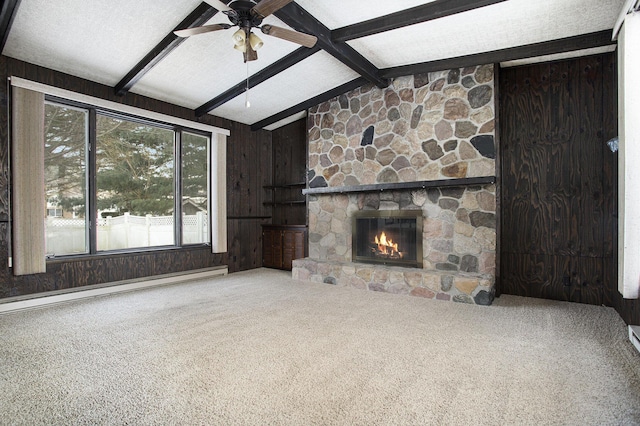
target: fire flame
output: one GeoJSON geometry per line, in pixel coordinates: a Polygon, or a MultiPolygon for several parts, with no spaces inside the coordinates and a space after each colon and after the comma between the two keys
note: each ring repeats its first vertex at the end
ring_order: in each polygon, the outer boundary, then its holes
{"type": "Polygon", "coordinates": [[[394,252],[398,253],[398,244],[393,242],[390,238],[388,241],[385,232],[382,232],[379,239],[377,235],[375,237],[375,242],[378,246],[381,253],[386,254],[393,254],[394,252]]]}

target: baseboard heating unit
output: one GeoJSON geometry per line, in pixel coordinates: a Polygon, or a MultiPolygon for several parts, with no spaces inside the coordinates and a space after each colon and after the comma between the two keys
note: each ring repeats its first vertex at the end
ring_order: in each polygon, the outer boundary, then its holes
{"type": "Polygon", "coordinates": [[[640,352],[640,326],[636,326],[630,325],[628,326],[629,330],[629,336],[630,340],[636,349],[640,352]]]}

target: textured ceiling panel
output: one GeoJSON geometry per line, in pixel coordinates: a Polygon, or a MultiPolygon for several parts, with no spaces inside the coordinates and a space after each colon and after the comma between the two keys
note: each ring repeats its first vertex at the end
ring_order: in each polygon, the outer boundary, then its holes
{"type": "Polygon", "coordinates": [[[250,109],[245,107],[245,94],[238,96],[227,103],[211,111],[212,114],[249,124],[257,122],[269,117],[277,112],[291,107],[305,100],[323,93],[359,77],[357,73],[346,67],[325,52],[319,52],[272,78],[250,90],[248,96],[251,105],[250,109]]]}
{"type": "MultiPolygon", "coordinates": [[[[3,52],[7,56],[114,87],[144,57],[187,16],[200,5],[202,0],[64,0],[21,0],[3,52]]],[[[612,29],[625,0],[508,0],[490,6],[349,41],[351,47],[380,69],[480,53],[612,29]]],[[[150,70],[132,87],[131,92],[194,109],[215,98],[252,75],[274,63],[298,48],[296,44],[271,37],[254,30],[264,41],[258,60],[250,63],[248,71],[241,53],[233,49],[231,39],[234,29],[191,36],[150,70]]],[[[211,111],[216,115],[249,124],[255,123],[359,77],[356,73],[322,50],[249,91],[251,107],[246,110],[244,94],[211,111]]],[[[297,4],[330,29],[336,29],[436,1],[432,0],[296,0],[297,4]]],[[[289,28],[274,16],[269,16],[264,23],[289,28]]],[[[227,17],[219,12],[209,23],[229,23],[227,17]]],[[[559,59],[567,55],[529,59],[529,62],[559,59]]],[[[571,54],[585,55],[602,51],[585,50],[571,54]]],[[[269,126],[270,130],[291,120],[286,119],[269,126]]],[[[515,65],[525,62],[510,62],[503,65],[515,65]]]]}
{"type": "Polygon", "coordinates": [[[436,0],[397,0],[393,1],[385,0],[369,0],[365,1],[359,0],[298,0],[295,2],[330,29],[334,29],[375,18],[435,1],[436,0]]]}
{"type": "MultiPolygon", "coordinates": [[[[213,32],[190,37],[157,65],[133,87],[132,92],[177,104],[194,109],[247,78],[247,65],[243,61],[243,54],[234,49],[231,37],[237,28],[213,32]]],[[[263,40],[264,45],[258,52],[258,60],[249,62],[249,75],[254,74],[286,55],[297,49],[299,45],[263,34],[258,29],[252,31],[263,40]]],[[[264,19],[264,23],[290,28],[273,16],[264,19]]],[[[218,14],[207,23],[229,23],[225,16],[218,14]]]]}
{"type": "Polygon", "coordinates": [[[305,110],[279,121],[268,126],[264,127],[264,129],[269,130],[274,130],[298,120],[306,117],[307,115],[307,111],[305,110]]]}
{"type": "Polygon", "coordinates": [[[20,4],[2,54],[8,56],[101,83],[113,86],[183,19],[200,4],[200,0],[116,0],[106,1],[68,0],[62,1],[40,0],[22,0],[20,4]]]}
{"type": "Polygon", "coordinates": [[[598,31],[612,28],[624,0],[511,0],[443,18],[378,34],[347,42],[379,68],[385,68],[460,56],[524,45],[598,31]]]}

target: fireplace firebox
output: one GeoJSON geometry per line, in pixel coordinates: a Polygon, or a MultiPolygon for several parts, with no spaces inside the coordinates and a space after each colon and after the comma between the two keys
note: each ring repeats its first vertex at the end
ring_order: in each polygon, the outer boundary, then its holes
{"type": "Polygon", "coordinates": [[[357,262],[372,263],[410,267],[422,268],[422,210],[406,210],[404,211],[362,211],[354,213],[352,228],[352,261],[357,262]]]}

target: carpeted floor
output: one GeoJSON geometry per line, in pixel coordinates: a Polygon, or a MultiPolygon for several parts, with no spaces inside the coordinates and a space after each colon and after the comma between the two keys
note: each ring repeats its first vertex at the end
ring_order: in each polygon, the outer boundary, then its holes
{"type": "Polygon", "coordinates": [[[287,272],[261,269],[208,280],[144,290],[0,315],[0,424],[149,424],[230,425],[234,424],[465,425],[597,425],[640,424],[640,356],[630,344],[624,323],[612,308],[503,296],[490,308],[294,281],[287,272]]]}

